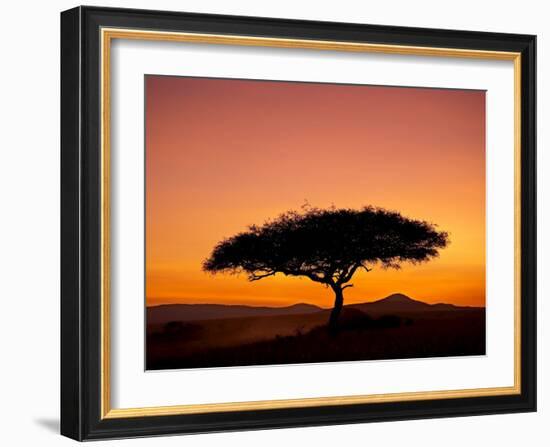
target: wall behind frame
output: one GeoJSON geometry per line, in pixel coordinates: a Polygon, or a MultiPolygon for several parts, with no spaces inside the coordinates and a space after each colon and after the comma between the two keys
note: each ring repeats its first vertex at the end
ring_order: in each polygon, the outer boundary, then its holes
{"type": "MultiPolygon", "coordinates": [[[[58,435],[59,389],[59,12],[79,4],[71,1],[59,0],[48,2],[10,2],[3,7],[4,24],[0,29],[3,55],[0,87],[2,91],[0,110],[2,143],[0,151],[0,185],[2,209],[0,224],[0,264],[2,275],[2,318],[0,322],[0,343],[3,361],[0,375],[4,388],[0,416],[5,422],[0,436],[7,445],[38,443],[45,445],[69,445],[74,442],[58,435]]],[[[550,39],[545,4],[534,0],[484,2],[465,0],[459,3],[396,0],[392,2],[375,3],[344,0],[333,2],[279,0],[260,2],[249,0],[201,0],[113,1],[85,2],[90,5],[290,18],[534,34],[538,34],[538,202],[538,226],[542,229],[550,218],[550,177],[541,174],[550,171],[550,157],[542,151],[548,144],[548,132],[542,124],[550,121],[550,96],[543,80],[547,77],[550,54],[546,47],[550,39]]],[[[298,429],[142,439],[130,441],[108,441],[112,445],[167,446],[171,445],[204,446],[217,445],[254,446],[307,445],[330,446],[340,443],[351,445],[409,445],[427,447],[497,444],[504,446],[543,446],[548,436],[550,389],[543,382],[549,368],[550,356],[546,345],[550,340],[550,326],[540,324],[550,306],[541,299],[550,294],[550,281],[543,276],[550,268],[550,235],[539,232],[539,413],[459,418],[298,429]]]]}

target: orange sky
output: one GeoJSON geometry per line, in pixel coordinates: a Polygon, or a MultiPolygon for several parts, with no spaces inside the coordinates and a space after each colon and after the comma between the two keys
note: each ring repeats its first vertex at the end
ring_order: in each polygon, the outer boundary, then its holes
{"type": "Polygon", "coordinates": [[[146,293],[148,305],[177,302],[196,303],[220,303],[281,306],[303,301],[330,308],[333,298],[331,291],[307,279],[277,276],[250,283],[245,275],[207,274],[200,267],[218,241],[291,209],[299,209],[306,201],[315,207],[359,207],[373,205],[397,210],[406,216],[431,221],[450,233],[451,245],[436,259],[417,267],[406,263],[400,271],[375,268],[369,273],[359,272],[352,281],[354,288],[345,290],[345,303],[370,301],[398,291],[427,302],[446,302],[468,305],[485,305],[485,91],[475,91],[194,78],[146,76],[146,293]]]}

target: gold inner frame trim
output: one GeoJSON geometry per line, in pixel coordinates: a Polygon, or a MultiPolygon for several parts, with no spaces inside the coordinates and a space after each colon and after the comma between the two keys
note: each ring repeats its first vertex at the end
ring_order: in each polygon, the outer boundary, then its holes
{"type": "Polygon", "coordinates": [[[521,53],[508,52],[446,48],[296,39],[171,32],[110,28],[101,28],[101,42],[101,195],[101,372],[101,418],[122,418],[255,410],[295,408],[389,402],[509,395],[521,394],[521,299],[521,179],[520,175],[521,157],[521,53]],[[514,309],[514,386],[485,388],[362,395],[317,397],[313,398],[272,400],[132,408],[111,408],[110,363],[110,158],[110,97],[111,43],[113,39],[121,39],[268,47],[391,54],[404,55],[467,58],[514,61],[514,149],[515,165],[514,178],[515,196],[514,200],[515,250],[514,268],[515,272],[514,309]]]}

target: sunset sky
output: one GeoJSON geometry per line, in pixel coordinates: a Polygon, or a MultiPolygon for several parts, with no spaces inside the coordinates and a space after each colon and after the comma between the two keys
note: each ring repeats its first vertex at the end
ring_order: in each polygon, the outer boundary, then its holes
{"type": "Polygon", "coordinates": [[[345,290],[345,304],[375,300],[397,292],[428,302],[445,302],[463,305],[485,305],[485,91],[478,91],[174,77],[146,76],[146,305],[170,303],[214,303],[283,306],[303,302],[330,308],[334,293],[308,279],[277,276],[250,283],[245,275],[209,274],[201,271],[201,263],[221,240],[292,209],[297,210],[306,202],[316,207],[359,208],[369,204],[399,211],[407,217],[431,221],[450,234],[451,243],[436,259],[421,265],[404,264],[401,270],[384,270],[375,265],[371,272],[358,272],[352,281],[354,288],[345,290]]]}

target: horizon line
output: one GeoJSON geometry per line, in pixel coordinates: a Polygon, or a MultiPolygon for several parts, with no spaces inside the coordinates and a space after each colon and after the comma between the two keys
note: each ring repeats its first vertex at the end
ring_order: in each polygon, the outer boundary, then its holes
{"type": "MultiPolygon", "coordinates": [[[[282,309],[300,305],[306,305],[316,307],[322,310],[331,310],[333,306],[323,307],[319,305],[304,301],[298,301],[292,304],[282,305],[255,304],[237,303],[203,302],[196,302],[192,303],[178,302],[154,304],[145,303],[145,307],[148,308],[164,306],[185,305],[214,305],[230,307],[235,306],[239,306],[257,308],[263,308],[282,309]]],[[[432,303],[413,298],[406,294],[398,292],[392,293],[381,298],[377,298],[370,301],[361,301],[344,304],[344,306],[353,305],[375,303],[396,295],[400,295],[404,296],[410,300],[433,306],[434,305],[442,304],[451,305],[456,307],[479,308],[486,308],[486,305],[464,305],[441,301],[434,302],[432,303]]],[[[157,298],[155,299],[175,299],[173,298],[157,298]]]]}

